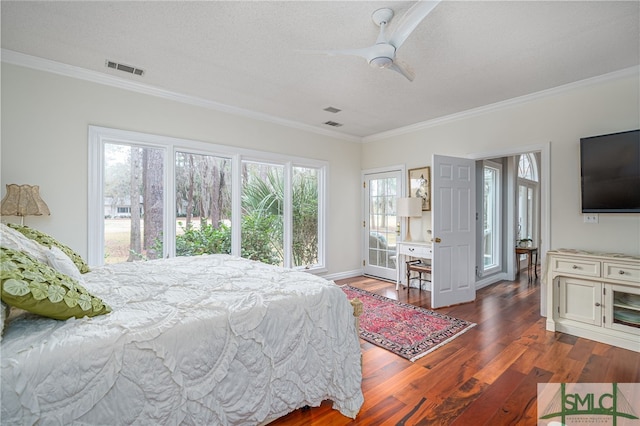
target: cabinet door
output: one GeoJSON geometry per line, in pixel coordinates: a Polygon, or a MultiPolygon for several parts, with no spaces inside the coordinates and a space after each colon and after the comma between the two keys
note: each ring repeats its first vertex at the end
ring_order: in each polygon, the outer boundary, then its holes
{"type": "Polygon", "coordinates": [[[572,278],[561,277],[559,280],[559,304],[558,316],[562,318],[599,326],[602,324],[602,283],[591,281],[572,278]]]}
{"type": "MultiPolygon", "coordinates": [[[[606,313],[605,318],[605,326],[613,329],[635,334],[640,336],[640,288],[613,284],[606,284],[605,299],[606,313]]],[[[638,340],[638,347],[640,350],[640,340],[638,340]]]]}

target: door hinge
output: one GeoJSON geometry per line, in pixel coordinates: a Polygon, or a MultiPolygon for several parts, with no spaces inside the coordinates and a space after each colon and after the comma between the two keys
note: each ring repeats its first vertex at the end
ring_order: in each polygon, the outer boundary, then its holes
{"type": "Polygon", "coordinates": [[[367,261],[363,260],[362,263],[363,268],[365,266],[366,266],[365,262],[367,261]]]}
{"type": "Polygon", "coordinates": [[[366,181],[364,181],[363,184],[363,188],[367,189],[366,188],[366,181]]]}
{"type": "Polygon", "coordinates": [[[559,315],[560,311],[560,306],[558,306],[557,308],[557,312],[559,315]]]}
{"type": "Polygon", "coordinates": [[[607,324],[606,323],[606,316],[603,316],[603,323],[607,324]]]}
{"type": "Polygon", "coordinates": [[[603,295],[606,295],[606,288],[603,287],[603,295]]]}
{"type": "Polygon", "coordinates": [[[367,228],[366,227],[366,221],[363,221],[363,227],[367,228]]]}

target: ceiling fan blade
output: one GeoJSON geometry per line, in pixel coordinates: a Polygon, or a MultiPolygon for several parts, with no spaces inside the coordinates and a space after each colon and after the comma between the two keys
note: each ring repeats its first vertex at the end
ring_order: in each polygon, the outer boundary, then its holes
{"type": "Polygon", "coordinates": [[[331,56],[356,56],[364,58],[368,61],[371,54],[370,48],[351,49],[331,50],[296,50],[301,53],[312,54],[319,54],[331,56]]]}
{"type": "Polygon", "coordinates": [[[414,81],[415,74],[413,70],[406,64],[396,59],[393,62],[388,68],[397,72],[401,74],[410,81],[414,81]]]}
{"type": "Polygon", "coordinates": [[[407,12],[402,18],[398,25],[389,39],[389,42],[397,49],[401,46],[420,23],[440,2],[440,0],[434,1],[419,1],[407,11],[407,12]]]}

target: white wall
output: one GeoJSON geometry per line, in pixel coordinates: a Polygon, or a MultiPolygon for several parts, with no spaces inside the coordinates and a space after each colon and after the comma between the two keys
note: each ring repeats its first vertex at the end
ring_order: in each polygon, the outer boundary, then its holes
{"type": "MultiPolygon", "coordinates": [[[[50,217],[27,217],[26,223],[54,235],[85,256],[87,250],[87,126],[91,124],[325,160],[330,162],[328,237],[328,273],[336,274],[360,269],[361,194],[360,171],[405,163],[407,169],[430,165],[432,154],[464,155],[551,142],[551,248],[569,247],[640,254],[640,214],[600,214],[600,224],[583,224],[579,201],[579,137],[640,128],[640,89],[637,75],[577,87],[554,95],[456,120],[452,120],[401,135],[366,143],[362,145],[272,124],[48,73],[2,63],[1,122],[1,170],[2,196],[6,183],[27,183],[41,185],[41,194],[53,212],[50,217]]],[[[430,228],[428,212],[422,230],[430,228]]],[[[13,222],[18,218],[2,218],[13,222]]]]}
{"type": "Polygon", "coordinates": [[[363,169],[406,163],[406,169],[430,165],[432,154],[460,156],[502,150],[510,150],[516,147],[551,143],[551,235],[550,248],[573,248],[640,255],[640,214],[599,214],[599,224],[584,224],[580,202],[579,138],[584,137],[640,128],[640,113],[639,76],[626,73],[614,79],[601,79],[590,84],[577,84],[549,96],[533,98],[526,102],[489,110],[483,113],[448,121],[408,133],[365,143],[363,150],[363,169]]]}
{"type": "MultiPolygon", "coordinates": [[[[11,183],[40,185],[40,193],[52,211],[50,217],[27,217],[25,223],[50,234],[67,244],[84,257],[87,253],[87,213],[88,125],[95,125],[234,146],[329,161],[328,269],[331,274],[360,269],[360,172],[361,144],[333,138],[260,121],[227,114],[199,107],[31,69],[2,63],[1,76],[1,132],[2,140],[1,167],[2,196],[6,193],[5,184],[11,183]]],[[[2,220],[16,222],[18,218],[7,217],[2,220]]]]}

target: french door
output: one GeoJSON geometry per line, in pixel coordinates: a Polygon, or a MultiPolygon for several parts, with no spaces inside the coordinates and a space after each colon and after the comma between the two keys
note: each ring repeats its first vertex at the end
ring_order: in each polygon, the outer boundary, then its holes
{"type": "Polygon", "coordinates": [[[399,234],[399,220],[396,215],[396,199],[402,196],[402,170],[364,174],[364,215],[363,226],[364,230],[363,257],[363,270],[364,274],[396,281],[396,240],[399,234]]]}

